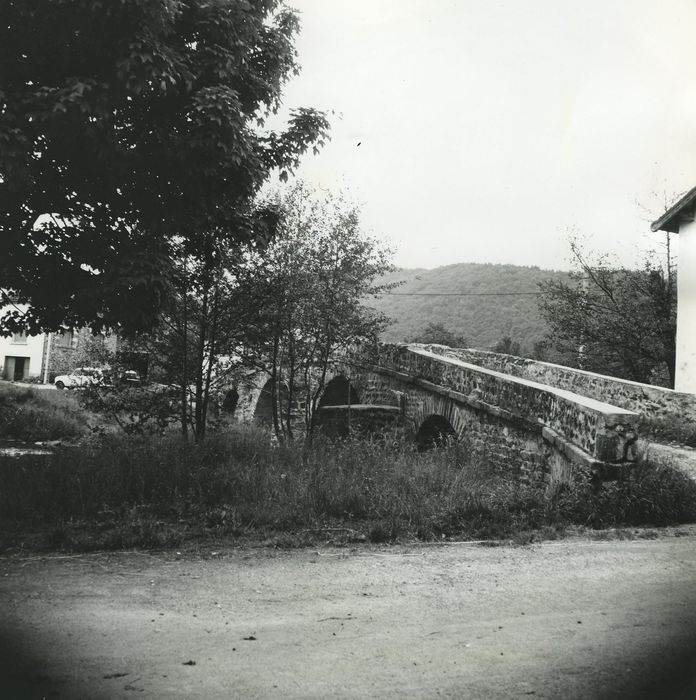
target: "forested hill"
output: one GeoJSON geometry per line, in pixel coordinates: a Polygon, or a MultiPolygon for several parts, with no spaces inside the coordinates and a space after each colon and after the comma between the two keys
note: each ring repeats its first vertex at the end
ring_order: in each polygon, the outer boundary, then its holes
{"type": "Polygon", "coordinates": [[[383,336],[383,340],[396,342],[413,340],[429,323],[438,323],[454,333],[464,336],[470,346],[490,350],[506,335],[520,344],[523,351],[531,351],[535,342],[543,339],[546,333],[546,326],[537,308],[538,296],[520,294],[524,292],[538,292],[538,283],[545,280],[567,278],[567,273],[523,266],[490,264],[461,263],[432,269],[400,269],[386,277],[386,281],[403,281],[402,285],[393,290],[394,295],[384,295],[368,303],[392,318],[393,322],[383,336]],[[514,293],[514,296],[404,296],[404,294],[439,294],[489,294],[514,293]]]}

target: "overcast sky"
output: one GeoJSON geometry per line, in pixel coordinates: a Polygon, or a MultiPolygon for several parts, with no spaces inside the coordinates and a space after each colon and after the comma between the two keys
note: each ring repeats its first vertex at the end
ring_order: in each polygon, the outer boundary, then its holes
{"type": "Polygon", "coordinates": [[[289,0],[301,13],[303,30],[296,44],[303,72],[287,85],[285,104],[332,110],[332,141],[319,156],[306,158],[300,174],[320,187],[348,189],[362,205],[365,228],[397,245],[396,264],[407,267],[430,267],[460,262],[496,262],[568,268],[568,231],[592,237],[595,250],[616,253],[625,265],[636,262],[636,247],[656,240],[645,218],[663,213],[662,193],[679,194],[696,184],[696,0],[289,0]]]}

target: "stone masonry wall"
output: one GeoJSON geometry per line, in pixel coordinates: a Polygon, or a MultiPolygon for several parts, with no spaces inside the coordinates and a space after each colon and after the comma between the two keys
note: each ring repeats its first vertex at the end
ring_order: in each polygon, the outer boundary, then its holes
{"type": "MultiPolygon", "coordinates": [[[[56,375],[69,373],[78,366],[95,364],[101,366],[99,358],[89,357],[89,347],[97,347],[97,342],[88,329],[81,329],[72,332],[67,341],[62,339],[57,333],[52,333],[50,341],[50,353],[48,340],[44,343],[43,358],[43,367],[48,361],[48,380],[52,383],[56,375]]],[[[102,342],[105,350],[112,353],[116,351],[119,342],[114,334],[105,337],[102,342]]]]}
{"type": "MultiPolygon", "coordinates": [[[[440,415],[448,421],[460,441],[464,442],[473,461],[486,473],[503,472],[515,482],[526,483],[542,479],[550,484],[566,480],[580,467],[543,438],[542,426],[495,416],[484,410],[478,410],[444,395],[419,386],[400,377],[363,369],[351,378],[351,383],[361,391],[361,400],[368,402],[375,398],[382,399],[395,398],[399,408],[395,403],[390,406],[353,406],[353,424],[372,434],[393,431],[399,417],[405,439],[413,440],[420,427],[429,416],[440,415]]],[[[327,423],[330,430],[336,433],[345,428],[346,405],[323,410],[322,423],[327,423]]]]}
{"type": "Polygon", "coordinates": [[[397,407],[391,406],[358,404],[354,405],[324,406],[317,411],[315,427],[322,433],[332,437],[347,437],[351,435],[391,435],[395,436],[402,431],[403,423],[401,410],[397,407]]]}
{"type": "MultiPolygon", "coordinates": [[[[474,462],[486,473],[502,472],[514,482],[525,483],[541,479],[550,482],[561,480],[577,470],[577,464],[573,464],[543,438],[541,425],[534,425],[521,421],[514,423],[481,410],[477,410],[440,393],[431,391],[401,377],[374,370],[367,370],[363,364],[359,369],[344,365],[335,369],[335,375],[347,377],[360,398],[361,404],[351,406],[351,432],[359,431],[368,434],[392,434],[398,428],[406,440],[413,440],[424,421],[432,415],[442,416],[449,422],[459,440],[463,441],[474,462]]],[[[318,422],[328,434],[343,436],[347,435],[347,418],[348,406],[328,406],[319,410],[318,422]]]]}
{"type": "Polygon", "coordinates": [[[503,354],[471,349],[456,349],[435,345],[415,346],[441,355],[454,358],[492,370],[566,390],[618,406],[645,416],[663,418],[675,415],[696,421],[696,395],[678,392],[667,388],[654,386],[543,362],[503,354]]]}
{"type": "Polygon", "coordinates": [[[519,424],[515,425],[484,411],[476,410],[444,396],[438,396],[420,387],[410,387],[407,393],[404,423],[407,427],[407,434],[414,435],[427,417],[438,414],[447,419],[460,440],[465,442],[473,460],[486,471],[492,473],[504,470],[508,475],[526,482],[539,478],[549,472],[548,462],[552,449],[542,438],[541,430],[530,425],[519,424]]]}
{"type": "MultiPolygon", "coordinates": [[[[526,481],[544,475],[549,481],[563,481],[579,469],[589,470],[602,469],[602,464],[632,461],[635,456],[632,450],[638,416],[633,412],[567,391],[498,372],[418,348],[401,345],[385,345],[367,360],[362,356],[348,357],[333,368],[327,381],[341,377],[349,381],[359,402],[351,406],[351,426],[373,433],[388,432],[400,425],[406,439],[413,439],[430,416],[442,416],[476,457],[477,462],[492,470],[511,470],[526,481]]],[[[320,421],[332,432],[341,434],[347,424],[347,406],[324,406],[320,421]]],[[[240,389],[240,409],[246,393],[240,389]]]]}
{"type": "Polygon", "coordinates": [[[526,380],[508,376],[463,362],[455,358],[440,356],[421,349],[390,345],[382,348],[378,361],[381,367],[392,368],[406,376],[447,388],[465,397],[468,404],[480,406],[508,421],[519,420],[547,429],[599,461],[616,462],[632,457],[626,452],[635,438],[635,426],[638,416],[632,412],[572,393],[526,380]]]}

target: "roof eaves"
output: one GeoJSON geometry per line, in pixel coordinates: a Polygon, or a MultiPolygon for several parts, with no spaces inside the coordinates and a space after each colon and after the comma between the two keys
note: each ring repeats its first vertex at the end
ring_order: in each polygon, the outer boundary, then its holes
{"type": "Polygon", "coordinates": [[[654,231],[662,230],[675,233],[679,231],[680,224],[685,222],[694,220],[694,209],[696,209],[696,187],[694,187],[683,196],[658,219],[651,224],[651,230],[654,231]]]}

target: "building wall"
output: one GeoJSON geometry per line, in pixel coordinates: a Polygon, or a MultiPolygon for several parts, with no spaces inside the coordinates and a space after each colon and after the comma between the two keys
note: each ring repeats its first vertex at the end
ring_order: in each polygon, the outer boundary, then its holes
{"type": "Polygon", "coordinates": [[[17,363],[14,358],[23,358],[24,366],[22,380],[41,376],[43,350],[45,335],[23,337],[24,342],[16,342],[16,337],[0,338],[0,378],[13,381],[17,363]]]}
{"type": "MultiPolygon", "coordinates": [[[[44,334],[23,337],[22,342],[17,342],[16,336],[6,337],[0,337],[0,378],[13,381],[17,362],[13,358],[23,358],[24,368],[22,379],[26,380],[41,376],[42,362],[45,338],[44,334]]],[[[0,309],[0,317],[10,308],[6,306],[0,309]]],[[[19,306],[20,310],[27,307],[19,306]]]]}
{"type": "Polygon", "coordinates": [[[49,383],[53,382],[55,376],[68,373],[79,366],[92,366],[101,367],[105,364],[105,360],[100,359],[98,348],[100,344],[106,352],[113,353],[117,350],[117,337],[113,335],[102,338],[94,335],[87,328],[63,333],[52,333],[50,339],[46,344],[44,355],[44,359],[47,369],[47,379],[49,383]]]}
{"type": "Polygon", "coordinates": [[[678,290],[675,387],[677,391],[696,394],[696,222],[681,224],[678,237],[678,290]]]}
{"type": "MultiPolygon", "coordinates": [[[[107,352],[114,353],[118,350],[118,336],[110,335],[105,337],[93,336],[87,328],[63,333],[44,333],[23,338],[23,342],[18,342],[16,337],[0,337],[0,379],[13,380],[17,363],[16,358],[24,358],[23,380],[37,379],[51,383],[57,374],[64,374],[79,366],[92,365],[101,366],[105,363],[98,360],[97,353],[92,352],[100,343],[107,352]]],[[[1,316],[8,307],[3,307],[0,311],[1,316]]]]}

